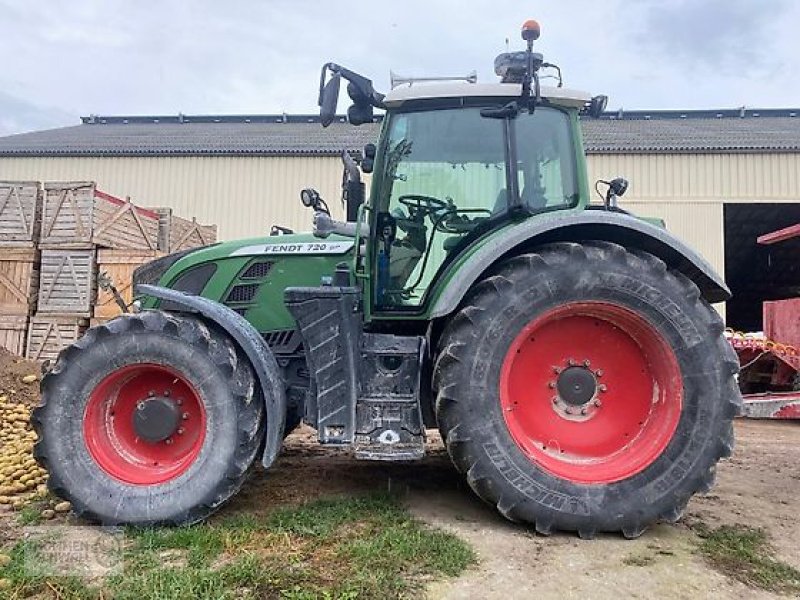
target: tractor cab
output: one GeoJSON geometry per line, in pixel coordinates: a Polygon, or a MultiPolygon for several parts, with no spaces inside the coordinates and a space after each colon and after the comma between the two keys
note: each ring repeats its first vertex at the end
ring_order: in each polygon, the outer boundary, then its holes
{"type": "MultiPolygon", "coordinates": [[[[348,93],[353,102],[347,114],[352,125],[373,121],[373,106],[386,110],[378,146],[365,148],[363,170],[373,173],[370,199],[352,190],[361,183],[357,166],[346,166],[345,187],[349,219],[357,220],[358,204],[365,201],[364,224],[358,230],[368,238],[368,257],[360,265],[371,281],[372,304],[377,311],[419,312],[443,268],[491,232],[541,213],[584,208],[588,203],[588,187],[578,117],[582,111],[597,116],[605,107],[605,98],[562,88],[560,69],[532,51],[532,44],[539,34],[538,25],[529,21],[523,29],[528,51],[500,54],[495,61],[495,71],[501,78],[500,83],[478,84],[474,74],[461,78],[392,79],[393,89],[386,95],[376,92],[368,79],[331,62],[322,68],[319,101],[323,126],[333,121],[341,78],[348,80],[348,93]],[[547,68],[556,70],[558,87],[541,87],[538,72],[547,68]]],[[[322,216],[315,231],[320,237],[335,233],[355,235],[355,223],[336,226],[322,216]]]]}
{"type": "Polygon", "coordinates": [[[497,118],[495,108],[520,95],[520,84],[481,85],[465,83],[412,85],[394,89],[384,101],[388,111],[378,152],[370,202],[376,226],[376,303],[379,307],[404,309],[419,306],[439,269],[491,230],[538,213],[576,208],[588,196],[581,187],[583,163],[576,135],[577,112],[587,98],[577,93],[549,100],[532,110],[522,110],[497,118]]]}

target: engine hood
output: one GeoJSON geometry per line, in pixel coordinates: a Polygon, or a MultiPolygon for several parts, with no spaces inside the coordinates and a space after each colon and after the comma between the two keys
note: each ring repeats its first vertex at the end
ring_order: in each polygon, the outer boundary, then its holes
{"type": "Polygon", "coordinates": [[[336,255],[348,253],[354,247],[354,239],[334,236],[324,239],[318,238],[309,233],[304,233],[245,239],[221,243],[196,250],[192,253],[192,262],[214,261],[230,257],[237,257],[267,255],[336,255]]]}

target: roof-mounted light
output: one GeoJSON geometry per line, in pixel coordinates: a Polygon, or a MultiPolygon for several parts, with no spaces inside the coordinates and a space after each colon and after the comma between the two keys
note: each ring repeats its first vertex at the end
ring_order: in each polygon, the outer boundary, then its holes
{"type": "Polygon", "coordinates": [[[541,33],[541,29],[539,23],[535,20],[531,19],[524,22],[521,32],[522,39],[528,42],[532,42],[539,39],[541,33]]]}

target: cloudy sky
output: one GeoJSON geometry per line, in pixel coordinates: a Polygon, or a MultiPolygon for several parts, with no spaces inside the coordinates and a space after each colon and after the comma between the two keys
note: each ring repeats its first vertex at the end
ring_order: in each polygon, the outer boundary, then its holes
{"type": "Polygon", "coordinates": [[[476,68],[482,80],[494,80],[492,58],[507,47],[520,48],[519,25],[527,18],[538,18],[544,31],[538,47],[547,60],[561,64],[567,86],[610,95],[610,108],[649,108],[797,107],[800,103],[800,2],[789,0],[569,0],[538,2],[519,0],[401,0],[396,2],[291,0],[0,0],[0,135],[77,123],[82,114],[157,114],[314,113],[320,64],[331,59],[373,78],[378,89],[387,89],[390,69],[402,74],[427,75],[464,74],[476,68]]]}

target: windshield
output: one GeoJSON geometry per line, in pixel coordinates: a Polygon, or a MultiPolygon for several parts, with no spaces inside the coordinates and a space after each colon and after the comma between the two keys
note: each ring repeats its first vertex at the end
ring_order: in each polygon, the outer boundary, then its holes
{"type": "MultiPolygon", "coordinates": [[[[397,233],[386,252],[384,272],[378,274],[378,304],[390,307],[418,306],[431,280],[448,256],[466,236],[482,223],[505,213],[512,201],[508,191],[503,120],[481,117],[479,107],[393,114],[388,128],[379,191],[379,210],[388,212],[396,221],[397,233]]],[[[517,178],[521,202],[533,212],[574,206],[578,196],[569,114],[553,108],[539,106],[533,114],[522,113],[514,120],[517,142],[517,165],[513,172],[517,178]]]]}

